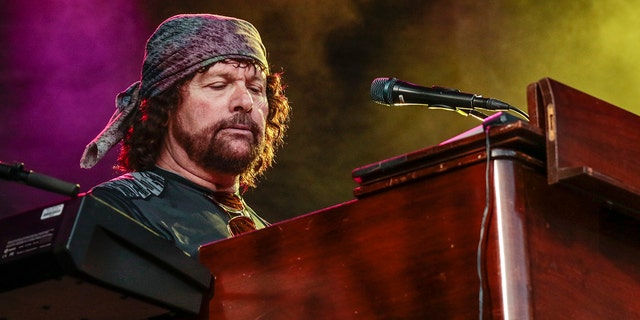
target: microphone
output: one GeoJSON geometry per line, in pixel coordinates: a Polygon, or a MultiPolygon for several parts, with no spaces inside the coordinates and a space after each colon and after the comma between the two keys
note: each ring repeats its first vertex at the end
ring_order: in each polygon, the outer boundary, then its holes
{"type": "Polygon", "coordinates": [[[478,109],[501,111],[518,109],[506,103],[496,99],[484,98],[480,95],[460,92],[459,90],[434,86],[430,87],[421,86],[407,82],[401,81],[395,78],[375,78],[371,85],[371,99],[375,102],[384,105],[392,106],[411,105],[423,105],[434,108],[442,108],[455,111],[468,111],[478,109]]]}
{"type": "Polygon", "coordinates": [[[11,165],[4,163],[0,161],[0,178],[12,181],[16,181],[48,191],[74,197],[78,195],[80,189],[80,185],[67,182],[59,179],[35,172],[31,170],[28,171],[24,169],[24,164],[20,163],[15,163],[11,165]]]}

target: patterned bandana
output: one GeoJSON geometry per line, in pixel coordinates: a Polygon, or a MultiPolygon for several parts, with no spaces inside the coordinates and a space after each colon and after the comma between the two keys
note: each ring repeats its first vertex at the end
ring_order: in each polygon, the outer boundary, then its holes
{"type": "Polygon", "coordinates": [[[208,14],[186,14],[171,17],[161,24],[147,42],[141,80],[133,84],[116,98],[116,111],[102,132],[86,146],[80,162],[81,168],[92,168],[115,145],[122,139],[130,122],[138,112],[140,101],[156,96],[169,88],[178,81],[204,67],[226,59],[251,59],[268,73],[268,66],[265,49],[258,32],[253,25],[246,21],[235,18],[208,14]]]}

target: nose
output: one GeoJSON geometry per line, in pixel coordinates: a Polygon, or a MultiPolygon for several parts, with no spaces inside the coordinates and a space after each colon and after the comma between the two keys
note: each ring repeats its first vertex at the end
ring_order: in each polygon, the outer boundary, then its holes
{"type": "Polygon", "coordinates": [[[241,85],[238,85],[235,89],[232,95],[230,103],[231,111],[234,112],[249,112],[252,110],[254,102],[251,93],[248,88],[241,85]]]}

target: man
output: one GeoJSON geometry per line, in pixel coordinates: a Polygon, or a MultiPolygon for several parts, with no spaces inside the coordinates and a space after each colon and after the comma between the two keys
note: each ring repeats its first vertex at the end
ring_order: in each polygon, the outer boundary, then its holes
{"type": "Polygon", "coordinates": [[[137,220],[161,236],[170,240],[189,255],[196,256],[200,245],[269,225],[245,204],[239,191],[256,186],[256,180],[272,164],[275,151],[282,143],[289,119],[290,108],[278,73],[270,73],[265,50],[257,30],[248,22],[235,18],[204,14],[174,16],[163,22],[147,42],[141,79],[116,98],[117,110],[105,129],[87,146],[81,161],[81,167],[90,168],[113,146],[122,140],[122,147],[116,168],[128,173],[95,187],[88,193],[137,220]]]}

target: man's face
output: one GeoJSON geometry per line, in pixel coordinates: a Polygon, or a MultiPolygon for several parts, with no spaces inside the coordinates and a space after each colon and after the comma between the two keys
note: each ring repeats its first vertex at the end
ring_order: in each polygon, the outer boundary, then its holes
{"type": "Polygon", "coordinates": [[[268,113],[268,105],[266,93],[266,78],[264,73],[250,64],[226,63],[215,64],[204,73],[197,73],[193,79],[186,83],[181,92],[183,98],[175,113],[171,117],[169,134],[173,136],[178,144],[195,164],[205,169],[223,173],[238,175],[246,170],[263,149],[265,124],[268,113]]]}

